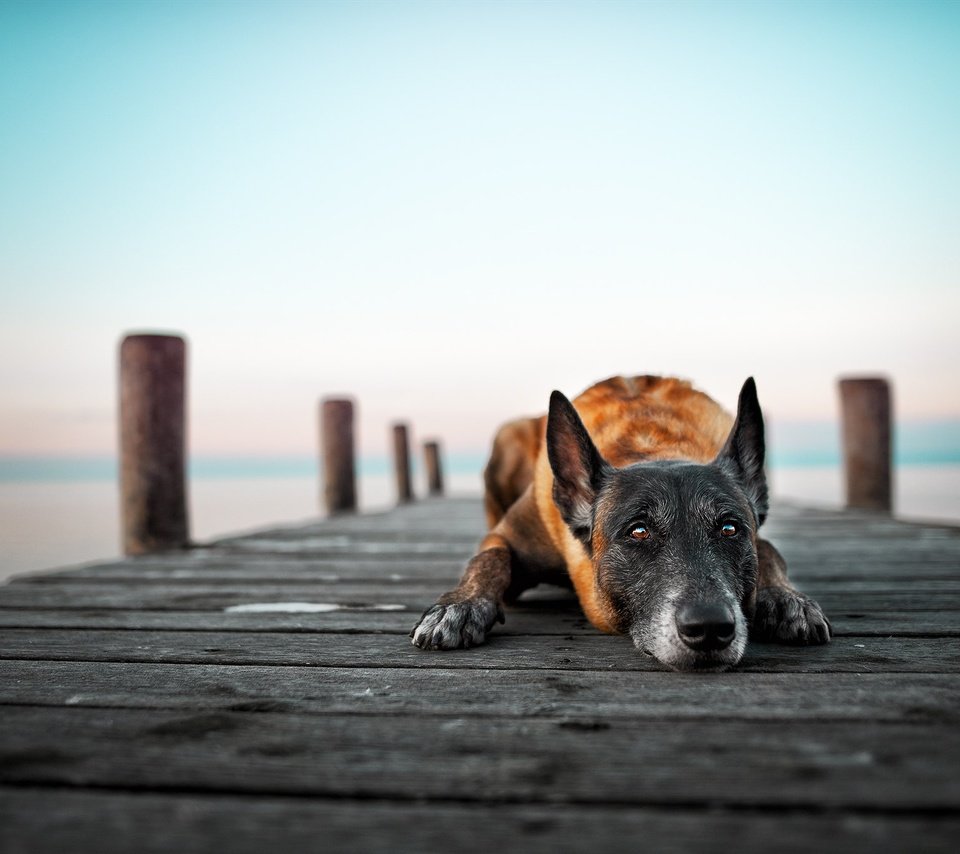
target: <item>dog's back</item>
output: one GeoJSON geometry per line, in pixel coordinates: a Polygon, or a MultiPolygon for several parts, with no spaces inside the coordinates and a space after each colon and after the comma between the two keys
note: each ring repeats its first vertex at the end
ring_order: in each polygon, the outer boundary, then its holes
{"type": "Polygon", "coordinates": [[[710,462],[720,450],[733,424],[733,417],[708,396],[694,389],[687,380],[645,375],[633,377],[613,377],[593,385],[572,401],[600,452],[611,465],[621,467],[641,460],[680,459],[698,462],[710,462]]]}
{"type": "MultiPolygon", "coordinates": [[[[640,460],[681,459],[705,463],[716,457],[733,423],[731,415],[705,394],[694,389],[688,381],[675,378],[643,375],[632,377],[616,376],[594,384],[572,401],[601,454],[614,466],[623,466],[640,460]]],[[[502,426],[495,437],[492,452],[484,474],[487,523],[491,529],[529,486],[538,466],[549,472],[544,446],[545,416],[514,420],[502,426]]]]}

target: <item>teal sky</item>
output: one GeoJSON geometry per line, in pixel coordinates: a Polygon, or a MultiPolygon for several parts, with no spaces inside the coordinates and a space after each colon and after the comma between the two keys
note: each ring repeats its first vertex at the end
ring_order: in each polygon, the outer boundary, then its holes
{"type": "Polygon", "coordinates": [[[767,413],[780,422],[830,420],[836,411],[834,380],[840,373],[884,373],[894,380],[898,412],[907,419],[960,419],[960,3],[591,3],[0,2],[0,453],[105,453],[114,448],[115,347],[124,330],[158,329],[185,332],[191,341],[191,445],[199,453],[302,453],[314,448],[316,398],[346,390],[360,399],[363,449],[381,452],[390,419],[402,417],[460,450],[483,448],[495,425],[513,414],[542,410],[552,387],[572,393],[613,372],[683,374],[730,406],[745,375],[755,374],[767,413]]]}

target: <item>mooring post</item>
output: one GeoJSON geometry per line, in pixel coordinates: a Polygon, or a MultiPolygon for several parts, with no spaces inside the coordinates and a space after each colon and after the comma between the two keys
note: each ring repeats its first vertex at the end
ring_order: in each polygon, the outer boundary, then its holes
{"type": "Polygon", "coordinates": [[[128,556],[189,545],[189,536],[186,491],[185,395],[186,341],[180,336],[152,334],[133,334],[122,339],[119,356],[119,413],[121,514],[123,550],[128,556]]]}
{"type": "Polygon", "coordinates": [[[324,489],[324,502],[327,513],[331,515],[355,511],[357,506],[354,434],[354,404],[352,400],[341,398],[326,398],[321,401],[321,437],[324,489]]]}
{"type": "Polygon", "coordinates": [[[847,507],[886,512],[892,512],[892,476],[891,397],[889,382],[884,378],[870,377],[866,378],[844,378],[839,381],[842,413],[842,425],[847,507]]]}
{"type": "Polygon", "coordinates": [[[428,441],[424,443],[423,448],[429,495],[434,496],[439,496],[443,494],[443,478],[439,443],[436,441],[428,441]]]}
{"type": "Polygon", "coordinates": [[[411,502],[414,498],[413,493],[410,466],[408,428],[406,424],[398,423],[392,427],[395,472],[397,487],[397,495],[398,503],[404,503],[411,502]]]}

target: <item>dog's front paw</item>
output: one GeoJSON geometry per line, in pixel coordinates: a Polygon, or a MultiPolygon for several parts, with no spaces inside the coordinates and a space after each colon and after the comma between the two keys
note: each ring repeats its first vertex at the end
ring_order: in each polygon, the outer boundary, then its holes
{"type": "Polygon", "coordinates": [[[441,650],[467,648],[481,644],[496,621],[504,622],[503,610],[498,603],[486,598],[476,598],[458,602],[434,605],[425,612],[410,634],[413,644],[422,649],[441,650]]]}
{"type": "Polygon", "coordinates": [[[755,612],[751,627],[751,636],[756,640],[789,644],[808,645],[829,643],[832,633],[830,623],[820,607],[815,601],[793,589],[777,586],[760,588],[757,592],[755,612]]]}

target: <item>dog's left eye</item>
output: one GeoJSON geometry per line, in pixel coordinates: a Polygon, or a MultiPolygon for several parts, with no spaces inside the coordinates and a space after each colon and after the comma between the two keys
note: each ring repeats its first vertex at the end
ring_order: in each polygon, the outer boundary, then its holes
{"type": "Polygon", "coordinates": [[[726,537],[731,537],[736,535],[738,530],[736,525],[730,522],[727,522],[722,525],[720,529],[721,536],[726,537]]]}
{"type": "Polygon", "coordinates": [[[638,524],[632,527],[629,534],[630,538],[634,540],[641,541],[649,539],[651,535],[647,527],[638,524]]]}

